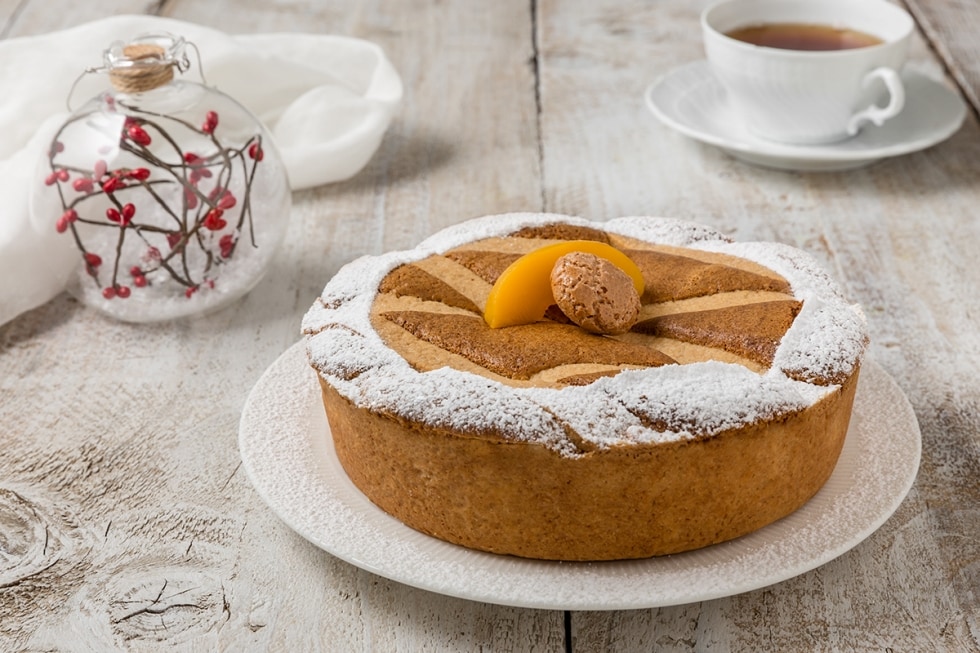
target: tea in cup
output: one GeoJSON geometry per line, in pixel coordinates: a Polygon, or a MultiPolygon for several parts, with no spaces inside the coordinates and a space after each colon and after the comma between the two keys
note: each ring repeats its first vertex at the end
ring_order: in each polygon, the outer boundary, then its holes
{"type": "Polygon", "coordinates": [[[903,110],[905,93],[900,71],[906,60],[914,22],[907,12],[884,0],[725,0],[704,10],[701,21],[705,50],[711,69],[728,94],[733,108],[751,133],[763,139],[792,144],[824,144],[840,141],[856,135],[865,123],[880,125],[903,110]]]}

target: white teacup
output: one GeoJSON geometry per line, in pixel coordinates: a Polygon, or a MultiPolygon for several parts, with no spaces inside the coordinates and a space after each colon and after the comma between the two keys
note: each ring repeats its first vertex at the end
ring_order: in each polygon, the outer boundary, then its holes
{"type": "Polygon", "coordinates": [[[898,114],[904,106],[905,93],[899,72],[906,59],[914,22],[907,12],[883,0],[724,0],[704,10],[701,20],[705,51],[712,70],[730,97],[732,105],[751,132],[764,139],[793,144],[816,144],[837,142],[856,135],[863,124],[870,122],[877,125],[898,114]],[[881,43],[858,48],[821,51],[797,50],[754,45],[725,35],[734,30],[764,24],[809,24],[851,29],[876,37],[881,43]]]}

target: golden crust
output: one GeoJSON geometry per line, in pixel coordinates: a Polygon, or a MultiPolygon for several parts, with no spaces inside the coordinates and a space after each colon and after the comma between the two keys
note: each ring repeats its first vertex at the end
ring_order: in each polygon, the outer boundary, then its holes
{"type": "Polygon", "coordinates": [[[469,548],[533,558],[560,560],[605,560],[639,558],[691,550],[745,535],[797,510],[821,488],[832,472],[845,439],[858,377],[856,372],[846,383],[813,406],[775,423],[759,424],[696,440],[612,448],[573,458],[560,456],[539,444],[467,437],[414,424],[355,406],[321,379],[323,399],[339,460],[356,486],[381,508],[417,530],[469,548]]]}

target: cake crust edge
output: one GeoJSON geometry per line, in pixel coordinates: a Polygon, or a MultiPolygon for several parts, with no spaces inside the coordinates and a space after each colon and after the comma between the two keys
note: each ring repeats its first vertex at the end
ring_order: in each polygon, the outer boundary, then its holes
{"type": "Polygon", "coordinates": [[[859,375],[857,370],[845,383],[812,406],[772,422],[745,426],[701,439],[614,447],[576,457],[559,456],[542,444],[461,436],[358,407],[320,378],[323,400],[338,459],[354,484],[376,505],[418,531],[473,549],[547,560],[588,561],[643,558],[682,552],[730,540],[762,528],[802,507],[826,483],[836,465],[848,428],[859,375]]]}

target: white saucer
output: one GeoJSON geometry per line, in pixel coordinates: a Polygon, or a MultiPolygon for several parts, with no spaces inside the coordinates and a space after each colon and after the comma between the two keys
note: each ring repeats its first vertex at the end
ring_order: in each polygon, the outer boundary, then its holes
{"type": "Polygon", "coordinates": [[[611,610],[647,608],[709,600],[774,584],[811,570],[845,553],[873,533],[899,506],[917,475],[922,439],[912,407],[892,378],[869,358],[863,363],[850,426],[838,464],[825,486],[804,506],[791,515],[741,538],[687,553],[645,559],[595,563],[566,563],[516,558],[462,548],[412,530],[376,507],[350,481],[336,456],[315,373],[309,365],[302,340],[283,353],[257,381],[243,409],[238,438],[243,467],[259,496],[284,522],[315,545],[356,566],[402,583],[459,598],[520,607],[572,610],[611,610]]]}
{"type": "Polygon", "coordinates": [[[651,85],[645,93],[645,101],[651,112],[666,125],[689,137],[718,147],[735,157],[754,164],[781,169],[814,171],[850,169],[870,164],[881,159],[922,150],[946,139],[958,130],[966,114],[966,105],[958,95],[940,82],[914,71],[904,71],[902,76],[906,89],[906,105],[901,113],[880,127],[867,124],[855,138],[838,143],[815,146],[781,144],[764,140],[753,135],[739,122],[729,104],[726,93],[711,71],[708,62],[703,60],[684,65],[670,72],[651,85]]]}

